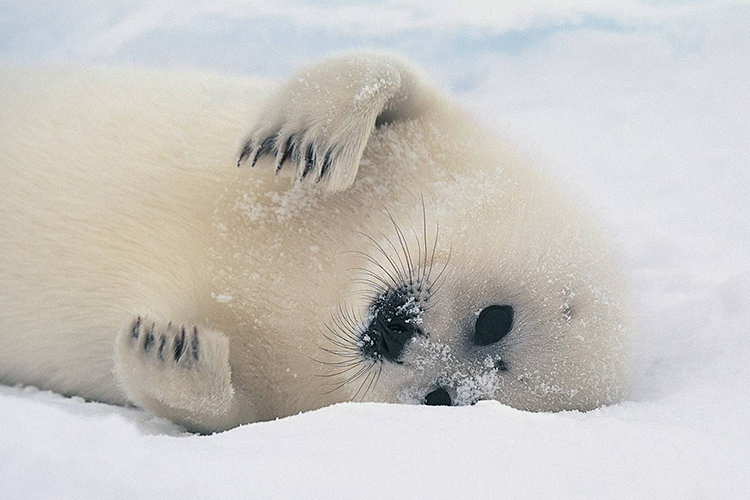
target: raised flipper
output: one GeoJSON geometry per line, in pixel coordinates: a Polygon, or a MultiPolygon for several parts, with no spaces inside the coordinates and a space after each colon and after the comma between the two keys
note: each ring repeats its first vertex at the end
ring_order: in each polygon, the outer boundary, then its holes
{"type": "Polygon", "coordinates": [[[222,333],[198,326],[188,326],[157,322],[141,316],[135,318],[117,337],[115,349],[115,371],[121,385],[130,401],[158,416],[172,420],[191,430],[202,432],[212,432],[237,426],[235,392],[231,382],[231,371],[229,363],[229,339],[222,333]]]}
{"type": "Polygon", "coordinates": [[[238,165],[248,164],[252,166],[267,157],[272,159],[277,173],[288,163],[296,170],[296,179],[303,180],[308,178],[324,184],[329,191],[339,191],[347,188],[354,182],[362,155],[370,135],[376,126],[402,120],[415,119],[441,105],[443,98],[423,74],[401,58],[377,53],[357,53],[332,58],[314,65],[292,77],[276,92],[250,128],[239,152],[238,165]]]}

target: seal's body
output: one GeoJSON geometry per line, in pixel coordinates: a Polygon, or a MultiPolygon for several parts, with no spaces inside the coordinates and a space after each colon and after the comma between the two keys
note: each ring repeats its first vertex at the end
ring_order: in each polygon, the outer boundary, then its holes
{"type": "Polygon", "coordinates": [[[300,73],[284,85],[214,76],[109,69],[53,73],[23,70],[1,76],[0,189],[0,381],[37,386],[115,404],[134,403],[195,430],[209,432],[350,400],[465,405],[487,397],[531,411],[593,408],[619,400],[625,381],[627,331],[618,272],[597,229],[553,184],[453,106],[420,72],[398,58],[377,54],[355,54],[324,61],[300,73]]]}

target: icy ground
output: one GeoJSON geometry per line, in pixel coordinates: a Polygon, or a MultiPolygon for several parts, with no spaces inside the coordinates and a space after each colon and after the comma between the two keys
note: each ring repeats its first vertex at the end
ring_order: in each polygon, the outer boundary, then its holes
{"type": "Polygon", "coordinates": [[[631,280],[639,324],[637,372],[626,402],[588,413],[530,414],[489,402],[462,408],[344,404],[274,422],[249,425],[214,436],[193,436],[137,410],[112,407],[25,388],[0,387],[0,499],[63,498],[555,498],[750,498],[750,121],[748,9],[739,9],[664,35],[652,26],[603,33],[592,28],[561,32],[520,54],[488,55],[478,60],[449,59],[428,65],[437,78],[458,68],[472,84],[465,89],[452,86],[457,99],[502,131],[541,166],[581,195],[611,228],[631,280]]]}

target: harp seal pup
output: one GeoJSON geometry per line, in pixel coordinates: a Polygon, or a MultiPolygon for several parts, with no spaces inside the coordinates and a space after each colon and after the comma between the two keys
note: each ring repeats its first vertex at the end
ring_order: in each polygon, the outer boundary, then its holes
{"type": "Polygon", "coordinates": [[[421,71],[397,56],[356,52],[316,63],[282,84],[220,76],[124,69],[4,70],[0,94],[0,173],[0,382],[26,384],[114,404],[134,404],[198,432],[213,432],[351,400],[463,406],[487,398],[529,411],[588,410],[620,400],[627,380],[629,323],[618,266],[600,229],[558,187],[451,102],[421,71]]]}

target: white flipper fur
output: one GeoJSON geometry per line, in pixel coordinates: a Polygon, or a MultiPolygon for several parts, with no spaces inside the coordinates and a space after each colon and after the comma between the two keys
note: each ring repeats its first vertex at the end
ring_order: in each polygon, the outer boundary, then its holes
{"type": "Polygon", "coordinates": [[[138,316],[117,335],[115,350],[115,370],[119,381],[129,400],[159,416],[171,419],[193,430],[214,429],[232,421],[235,403],[229,361],[229,339],[222,333],[198,326],[185,326],[161,323],[138,316]]]}
{"type": "Polygon", "coordinates": [[[407,62],[397,57],[375,53],[359,53],[332,58],[317,64],[295,75],[274,94],[246,135],[239,153],[238,166],[248,162],[252,167],[266,156],[274,157],[274,167],[278,173],[287,161],[297,168],[295,178],[302,180],[308,177],[323,182],[329,191],[338,191],[348,188],[355,180],[361,157],[371,133],[377,124],[416,118],[429,111],[443,101],[433,85],[416,69],[407,62]]]}

